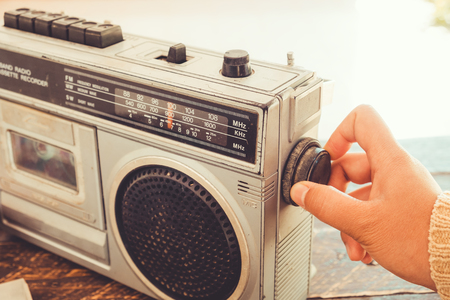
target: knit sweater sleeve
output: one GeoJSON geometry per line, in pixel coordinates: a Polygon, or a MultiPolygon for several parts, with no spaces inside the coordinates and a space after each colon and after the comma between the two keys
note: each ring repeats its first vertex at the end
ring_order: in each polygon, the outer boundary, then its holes
{"type": "Polygon", "coordinates": [[[429,236],[429,250],[430,257],[429,259],[431,271],[431,275],[441,299],[450,300],[450,192],[445,192],[439,195],[434,207],[431,218],[429,236]]]}

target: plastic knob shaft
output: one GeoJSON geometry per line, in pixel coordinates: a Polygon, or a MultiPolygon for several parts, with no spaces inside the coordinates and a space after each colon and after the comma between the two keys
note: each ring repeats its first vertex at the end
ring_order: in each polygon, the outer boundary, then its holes
{"type": "Polygon", "coordinates": [[[246,77],[252,74],[252,69],[249,62],[249,55],[247,51],[241,50],[230,50],[225,53],[223,61],[222,71],[222,75],[227,77],[236,78],[246,77]]]}
{"type": "Polygon", "coordinates": [[[184,44],[180,43],[170,47],[167,58],[167,62],[169,62],[179,64],[186,62],[187,59],[186,54],[186,48],[184,44]]]}

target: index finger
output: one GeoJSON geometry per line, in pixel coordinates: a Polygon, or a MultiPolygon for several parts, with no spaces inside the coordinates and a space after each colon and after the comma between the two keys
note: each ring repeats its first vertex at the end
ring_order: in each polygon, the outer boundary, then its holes
{"type": "Polygon", "coordinates": [[[336,188],[341,191],[345,192],[349,183],[353,182],[357,184],[363,184],[371,182],[371,169],[367,157],[366,153],[347,153],[337,160],[332,163],[332,169],[330,178],[328,184],[336,188]]]}
{"type": "Polygon", "coordinates": [[[371,106],[365,105],[361,105],[354,109],[343,121],[334,132],[324,147],[330,154],[332,160],[335,160],[343,156],[350,148],[353,143],[357,142],[367,154],[369,161],[372,166],[373,161],[373,152],[382,159],[387,158],[392,151],[399,147],[391,132],[381,117],[371,106]]]}

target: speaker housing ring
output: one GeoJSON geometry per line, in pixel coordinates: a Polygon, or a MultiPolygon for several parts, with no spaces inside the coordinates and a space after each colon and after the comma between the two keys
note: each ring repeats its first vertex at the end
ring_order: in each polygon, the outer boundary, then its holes
{"type": "Polygon", "coordinates": [[[120,251],[128,265],[134,273],[143,283],[148,288],[160,298],[166,300],[176,300],[166,294],[148,280],[135,264],[132,258],[128,253],[121,237],[117,223],[115,202],[119,188],[123,180],[131,173],[142,167],[149,166],[165,166],[179,171],[189,176],[203,186],[217,201],[227,216],[235,232],[239,244],[241,259],[241,274],[240,279],[234,291],[227,300],[235,300],[240,299],[246,288],[249,280],[250,272],[250,260],[248,243],[243,229],[233,209],[217,189],[203,176],[189,167],[174,160],[162,157],[141,157],[126,164],[119,170],[115,176],[111,187],[109,201],[109,209],[108,213],[111,221],[111,228],[113,233],[114,239],[118,246],[120,251]]]}

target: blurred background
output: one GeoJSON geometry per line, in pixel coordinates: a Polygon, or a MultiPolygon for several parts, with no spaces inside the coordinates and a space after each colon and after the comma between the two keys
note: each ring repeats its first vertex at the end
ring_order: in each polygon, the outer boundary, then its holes
{"type": "MultiPolygon", "coordinates": [[[[231,49],[243,49],[249,52],[250,58],[282,64],[287,64],[286,53],[293,50],[296,64],[315,71],[321,77],[335,80],[335,90],[332,104],[324,108],[319,130],[319,138],[323,143],[350,111],[359,104],[369,104],[375,107],[404,147],[424,164],[444,190],[450,190],[450,29],[450,0],[237,0],[217,1],[195,0],[62,0],[22,1],[0,0],[0,12],[25,7],[55,12],[59,12],[97,22],[110,21],[121,26],[124,32],[212,50],[222,53],[231,49]]],[[[389,274],[380,267],[362,267],[350,261],[345,254],[345,249],[340,241],[339,232],[320,222],[316,222],[313,262],[319,269],[311,284],[310,293],[311,297],[336,296],[380,295],[402,292],[430,292],[407,283],[389,274]],[[329,269],[341,270],[349,280],[343,285],[340,276],[329,276],[329,269]],[[371,278],[371,285],[368,293],[361,281],[369,282],[365,278],[371,278]],[[395,287],[387,292],[385,287],[386,282],[395,287]]],[[[357,185],[351,185],[350,190],[355,189],[357,185]]]]}
{"type": "Polygon", "coordinates": [[[450,136],[450,32],[445,26],[436,26],[436,23],[445,24],[445,16],[436,21],[436,5],[442,15],[447,1],[437,0],[433,3],[425,0],[277,0],[230,0],[226,1],[182,0],[114,0],[16,1],[0,0],[0,11],[25,7],[60,12],[98,22],[108,20],[121,26],[124,32],[160,39],[221,52],[237,48],[247,50],[252,58],[286,65],[286,52],[294,51],[296,64],[316,71],[320,77],[336,80],[333,104],[324,108],[319,134],[320,140],[326,140],[346,115],[358,104],[366,103],[375,107],[387,122],[397,139],[439,136],[450,136]]]}

